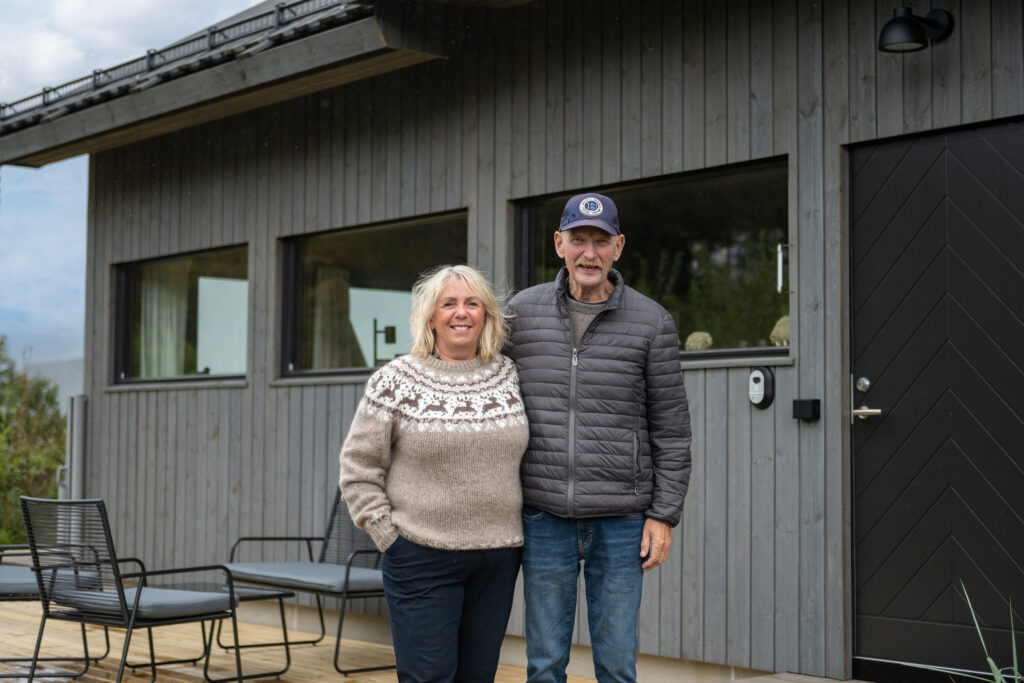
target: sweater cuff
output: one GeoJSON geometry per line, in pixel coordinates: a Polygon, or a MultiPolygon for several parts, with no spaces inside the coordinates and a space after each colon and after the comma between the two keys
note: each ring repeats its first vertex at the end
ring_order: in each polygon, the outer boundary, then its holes
{"type": "Polygon", "coordinates": [[[380,518],[378,521],[366,526],[366,530],[369,534],[377,547],[381,552],[385,552],[393,543],[399,535],[397,529],[393,526],[390,516],[380,518]]]}

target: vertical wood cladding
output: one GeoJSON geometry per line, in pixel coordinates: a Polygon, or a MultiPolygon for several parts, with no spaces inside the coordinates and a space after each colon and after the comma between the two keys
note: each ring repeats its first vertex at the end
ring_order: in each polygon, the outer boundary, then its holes
{"type": "MultiPolygon", "coordinates": [[[[543,0],[505,11],[423,4],[401,14],[401,35],[445,47],[450,57],[96,155],[91,162],[87,290],[88,495],[107,498],[119,547],[134,548],[155,566],[221,562],[236,535],[317,533],[324,521],[337,473],[337,455],[363,387],[359,381],[279,382],[279,237],[451,210],[467,210],[469,260],[501,283],[510,277],[513,258],[510,200],[780,155],[789,157],[793,364],[776,367],[777,400],[767,411],[753,411],[745,399],[748,367],[686,367],[694,420],[693,483],[669,563],[646,578],[640,640],[642,652],[754,668],[843,678],[850,672],[849,513],[844,261],[846,218],[842,195],[845,144],[1024,114],[1021,7],[1005,0],[950,3],[958,26],[950,40],[920,53],[887,56],[873,47],[893,4],[863,0],[728,0],[543,0]],[[244,386],[111,388],[112,264],[244,242],[249,254],[248,372],[244,386]],[[793,398],[822,398],[822,420],[798,424],[787,411],[793,398]]],[[[589,641],[581,610],[576,639],[589,641]]],[[[509,631],[521,634],[522,615],[516,614],[509,631]]]]}

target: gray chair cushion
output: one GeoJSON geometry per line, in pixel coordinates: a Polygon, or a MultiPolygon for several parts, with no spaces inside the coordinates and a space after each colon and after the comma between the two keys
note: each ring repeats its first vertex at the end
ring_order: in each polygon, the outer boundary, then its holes
{"type": "Polygon", "coordinates": [[[38,594],[38,586],[35,574],[30,567],[0,564],[0,595],[23,595],[27,598],[35,598],[38,594]]]}
{"type": "MultiPolygon", "coordinates": [[[[207,592],[147,587],[142,589],[142,594],[139,600],[137,618],[153,620],[183,617],[226,611],[231,608],[230,596],[221,592],[207,592]]],[[[84,612],[119,615],[121,610],[116,591],[61,590],[53,597],[58,604],[74,608],[84,612]]],[[[137,588],[125,588],[124,593],[128,608],[133,605],[137,588]]]]}
{"type": "MultiPolygon", "coordinates": [[[[345,566],[328,563],[304,562],[268,562],[264,563],[227,563],[227,567],[236,581],[247,581],[313,592],[339,593],[343,590],[346,570],[345,566]]],[[[377,590],[384,589],[381,570],[353,567],[350,574],[349,591],[354,592],[377,590]]]]}

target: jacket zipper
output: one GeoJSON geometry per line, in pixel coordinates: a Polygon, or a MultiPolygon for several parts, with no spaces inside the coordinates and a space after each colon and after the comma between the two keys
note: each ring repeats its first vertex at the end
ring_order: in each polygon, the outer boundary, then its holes
{"type": "Polygon", "coordinates": [[[574,345],[570,371],[570,392],[569,403],[568,468],[568,515],[571,519],[574,515],[574,486],[575,454],[576,386],[578,361],[578,349],[574,345]]]}
{"type": "MultiPolygon", "coordinates": [[[[573,350],[570,371],[569,422],[568,449],[568,488],[567,492],[568,502],[568,517],[574,517],[574,488],[575,466],[575,432],[576,410],[576,390],[578,359],[579,349],[576,345],[575,324],[571,314],[569,314],[570,339],[573,344],[573,350]]],[[[596,319],[603,314],[605,310],[601,310],[590,322],[580,337],[581,341],[596,319]]]]}
{"type": "Polygon", "coordinates": [[[633,430],[633,470],[634,492],[635,497],[639,495],[639,481],[640,475],[639,452],[639,436],[637,430],[633,430]]]}

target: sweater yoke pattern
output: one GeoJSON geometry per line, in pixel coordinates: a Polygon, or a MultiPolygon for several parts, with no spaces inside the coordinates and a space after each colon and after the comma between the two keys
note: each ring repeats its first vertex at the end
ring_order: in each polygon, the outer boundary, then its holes
{"type": "Polygon", "coordinates": [[[409,429],[421,432],[483,432],[526,423],[526,417],[520,397],[518,379],[513,361],[503,356],[485,365],[476,362],[463,372],[452,373],[447,364],[435,359],[418,359],[412,356],[403,356],[377,371],[368,382],[366,394],[359,407],[377,420],[396,421],[401,429],[409,429]]]}

